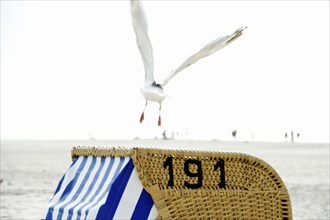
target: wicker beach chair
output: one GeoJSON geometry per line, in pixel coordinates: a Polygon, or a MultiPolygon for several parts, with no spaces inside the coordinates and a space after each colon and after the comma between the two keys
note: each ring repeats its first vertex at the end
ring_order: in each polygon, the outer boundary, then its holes
{"type": "Polygon", "coordinates": [[[170,150],[136,148],[132,153],[133,160],[143,184],[146,189],[151,195],[159,213],[159,217],[163,219],[292,219],[292,213],[290,200],[288,192],[284,184],[276,171],[265,162],[260,159],[245,154],[233,153],[205,152],[170,150]]]}
{"type": "Polygon", "coordinates": [[[117,218],[144,219],[150,218],[167,219],[292,219],[292,210],[288,192],[283,182],[275,170],[262,160],[249,155],[236,153],[207,152],[183,150],[173,150],[142,148],[134,148],[130,149],[114,148],[75,147],[72,151],[73,165],[62,179],[48,208],[48,213],[45,219],[81,217],[85,213],[87,217],[93,212],[92,208],[97,209],[92,219],[113,219],[117,218]],[[106,198],[98,207],[94,204],[96,199],[87,200],[93,193],[94,184],[102,177],[89,179],[85,176],[95,175],[97,165],[89,165],[86,172],[76,167],[83,167],[76,162],[88,159],[93,160],[102,158],[112,160],[114,164],[121,164],[117,175],[111,176],[106,198]],[[86,179],[84,186],[79,185],[79,190],[74,191],[73,181],[78,173],[82,173],[80,179],[86,179]],[[78,194],[81,191],[87,191],[82,195],[78,194]],[[65,179],[69,179],[65,185],[65,179]]]}

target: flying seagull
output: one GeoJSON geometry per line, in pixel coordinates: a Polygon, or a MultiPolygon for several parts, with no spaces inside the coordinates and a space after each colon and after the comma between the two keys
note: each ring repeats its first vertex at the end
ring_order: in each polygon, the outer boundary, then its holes
{"type": "Polygon", "coordinates": [[[161,83],[156,83],[154,79],[154,65],[152,45],[151,44],[148,33],[148,27],[146,17],[141,2],[138,0],[131,0],[131,11],[133,28],[136,35],[136,41],[143,61],[145,74],[145,82],[143,87],[141,88],[141,92],[146,101],[145,106],[140,118],[140,123],[142,123],[144,119],[144,112],[147,106],[149,101],[155,102],[159,102],[159,111],[158,126],[161,126],[161,106],[162,102],[166,97],[163,87],[176,75],[184,69],[196,62],[200,59],[204,57],[208,56],[219,50],[235,40],[242,35],[243,30],[247,27],[242,27],[238,29],[229,35],[222,36],[212,41],[206,45],[198,52],[192,55],[177,68],[171,71],[167,78],[161,83]]]}

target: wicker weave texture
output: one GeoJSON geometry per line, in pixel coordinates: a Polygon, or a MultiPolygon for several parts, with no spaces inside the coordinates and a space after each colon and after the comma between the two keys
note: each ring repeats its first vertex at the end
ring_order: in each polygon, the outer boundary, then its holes
{"type": "Polygon", "coordinates": [[[234,153],[202,152],[136,148],[132,154],[133,159],[141,178],[142,182],[153,198],[159,212],[160,218],[165,219],[292,219],[292,215],[291,204],[288,192],[283,182],[275,170],[265,162],[257,158],[246,154],[234,153]],[[223,169],[219,169],[219,161],[222,161],[223,169]],[[170,166],[172,169],[172,177],[169,176],[170,166]],[[221,171],[225,173],[221,180],[221,171]],[[173,179],[172,183],[168,182],[173,179]]]}

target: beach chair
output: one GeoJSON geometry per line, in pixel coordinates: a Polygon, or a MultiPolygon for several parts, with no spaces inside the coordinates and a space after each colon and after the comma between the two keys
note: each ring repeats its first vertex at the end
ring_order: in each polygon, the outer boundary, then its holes
{"type": "Polygon", "coordinates": [[[283,182],[275,170],[262,160],[247,154],[182,150],[173,150],[142,148],[135,148],[129,149],[117,148],[74,147],[72,151],[73,163],[60,182],[53,197],[50,201],[45,219],[198,219],[292,219],[292,212],[289,194],[283,182]]]}

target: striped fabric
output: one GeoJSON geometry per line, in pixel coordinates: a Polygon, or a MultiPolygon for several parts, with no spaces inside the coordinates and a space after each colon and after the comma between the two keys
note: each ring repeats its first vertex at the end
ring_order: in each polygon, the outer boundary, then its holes
{"type": "Polygon", "coordinates": [[[131,158],[127,157],[81,157],[75,158],[69,169],[60,181],[52,199],[49,202],[47,212],[44,219],[66,219],[70,220],[89,219],[156,219],[158,214],[154,204],[150,196],[143,187],[138,177],[138,173],[135,169],[131,158]]]}

